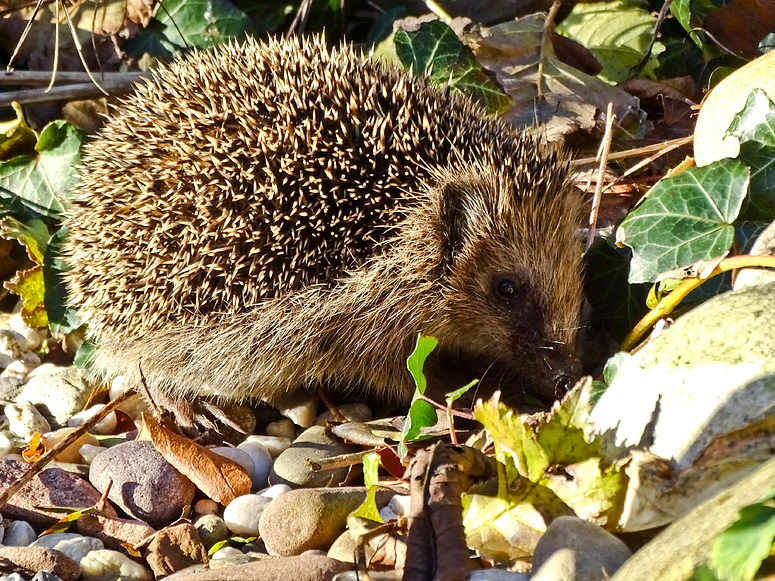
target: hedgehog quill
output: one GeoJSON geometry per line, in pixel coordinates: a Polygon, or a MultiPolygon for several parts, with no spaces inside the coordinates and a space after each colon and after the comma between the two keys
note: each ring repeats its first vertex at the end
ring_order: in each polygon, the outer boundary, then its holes
{"type": "Polygon", "coordinates": [[[581,302],[580,198],[569,185],[566,155],[537,136],[509,127],[449,90],[366,58],[348,45],[329,50],[319,37],[226,44],[212,52],[196,52],[157,70],[152,79],[122,100],[85,152],[78,196],[66,219],[69,231],[65,252],[70,305],[76,306],[98,343],[95,367],[106,379],[122,375],[137,385],[141,368],[153,396],[184,406],[198,396],[217,400],[276,399],[293,390],[320,387],[360,390],[387,402],[407,403],[415,388],[405,362],[420,331],[440,341],[426,368],[430,388],[440,394],[460,386],[466,377],[482,376],[482,389],[551,400],[563,394],[575,371],[574,346],[581,302]]]}

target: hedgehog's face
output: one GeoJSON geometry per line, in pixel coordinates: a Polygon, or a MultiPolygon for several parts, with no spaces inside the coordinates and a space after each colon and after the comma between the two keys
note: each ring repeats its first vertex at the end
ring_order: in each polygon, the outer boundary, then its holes
{"type": "Polygon", "coordinates": [[[444,340],[439,347],[439,356],[482,376],[482,388],[488,391],[501,388],[506,402],[512,396],[534,395],[544,400],[553,400],[562,395],[578,376],[578,366],[574,353],[582,295],[581,249],[578,237],[579,198],[565,186],[563,175],[557,183],[538,180],[533,188],[523,183],[518,187],[510,177],[476,167],[452,178],[437,189],[437,232],[443,272],[440,278],[443,284],[444,340]]]}

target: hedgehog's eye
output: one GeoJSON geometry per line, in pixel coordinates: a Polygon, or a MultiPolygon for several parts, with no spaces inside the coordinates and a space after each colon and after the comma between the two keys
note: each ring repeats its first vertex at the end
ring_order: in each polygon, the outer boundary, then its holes
{"type": "Polygon", "coordinates": [[[498,298],[511,302],[521,297],[525,292],[524,285],[515,275],[499,275],[494,278],[493,283],[494,292],[498,298]]]}

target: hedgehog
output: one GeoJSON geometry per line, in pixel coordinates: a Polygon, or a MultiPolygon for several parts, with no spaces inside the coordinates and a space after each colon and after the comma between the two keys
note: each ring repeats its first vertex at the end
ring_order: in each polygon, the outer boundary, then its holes
{"type": "Polygon", "coordinates": [[[187,409],[196,401],[238,401],[253,398],[274,402],[299,389],[359,390],[366,396],[397,406],[410,401],[415,387],[405,363],[420,332],[439,340],[425,367],[429,390],[441,394],[479,377],[480,394],[500,389],[506,397],[530,395],[547,402],[561,396],[578,373],[575,348],[582,294],[579,196],[570,183],[567,154],[532,130],[521,131],[491,116],[455,91],[367,57],[347,43],[329,50],[320,36],[307,37],[231,42],[209,52],[199,51],[162,66],[119,103],[84,152],[76,198],[67,214],[68,237],[64,250],[69,304],[77,308],[98,346],[93,367],[106,379],[122,376],[134,386],[144,380],[153,397],[187,409]]]}

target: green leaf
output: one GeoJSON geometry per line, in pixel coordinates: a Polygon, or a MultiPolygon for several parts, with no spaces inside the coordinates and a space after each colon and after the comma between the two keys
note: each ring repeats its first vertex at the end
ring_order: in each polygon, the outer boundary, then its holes
{"type": "Polygon", "coordinates": [[[748,97],[744,109],[734,116],[726,135],[731,135],[737,138],[740,144],[739,160],[750,166],[750,193],[740,214],[743,219],[771,221],[775,218],[775,105],[762,89],[754,89],[748,97]]]}
{"type": "Polygon", "coordinates": [[[359,518],[380,523],[384,522],[379,513],[376,502],[376,494],[379,487],[375,486],[370,486],[367,492],[367,497],[360,507],[348,515],[348,522],[350,518],[359,518]]]}
{"type": "Polygon", "coordinates": [[[712,547],[708,565],[715,573],[720,581],[748,581],[753,579],[763,560],[769,556],[775,539],[775,508],[767,504],[759,503],[742,508],[737,521],[717,537],[712,547]]]}
{"type": "Polygon", "coordinates": [[[77,181],[76,168],[80,161],[80,149],[85,139],[84,133],[63,121],[54,121],[45,127],[35,147],[38,156],[22,155],[0,163],[0,188],[18,199],[30,210],[48,217],[59,219],[68,200],[72,195],[71,188],[77,181]]]}
{"type": "Polygon", "coordinates": [[[400,28],[395,32],[394,41],[397,56],[407,69],[411,68],[416,75],[428,75],[433,82],[442,85],[447,85],[472,99],[490,113],[495,114],[507,111],[511,106],[511,97],[495,82],[478,62],[470,48],[461,42],[451,28],[439,20],[421,23],[416,30],[410,31],[400,28]]]}
{"type": "Polygon", "coordinates": [[[255,35],[260,35],[269,32],[275,31],[282,26],[286,19],[298,9],[298,2],[283,0],[263,0],[259,3],[254,0],[236,0],[234,3],[236,7],[245,13],[252,23],[251,32],[255,35]]]}
{"type": "Polygon", "coordinates": [[[616,376],[631,357],[629,353],[623,351],[619,351],[609,358],[604,367],[603,376],[605,383],[610,386],[616,376]]]}
{"type": "Polygon", "coordinates": [[[39,265],[44,263],[44,256],[51,236],[45,223],[41,220],[32,219],[24,223],[17,220],[9,216],[0,220],[0,236],[6,239],[15,239],[26,248],[29,259],[39,265]]]}
{"type": "MultiPolygon", "coordinates": [[[[651,43],[657,21],[648,11],[629,2],[618,0],[613,2],[589,4],[575,4],[569,15],[556,27],[557,32],[578,42],[590,50],[604,68],[597,76],[613,84],[622,82],[631,78],[631,70],[640,63],[651,43]]],[[[653,77],[658,64],[658,56],[666,47],[657,41],[652,48],[650,58],[642,74],[653,77]]]]}
{"type": "Polygon", "coordinates": [[[27,325],[34,328],[47,327],[48,321],[44,303],[45,292],[44,279],[41,266],[37,265],[27,270],[20,271],[9,281],[4,282],[4,287],[21,298],[23,303],[21,314],[22,318],[27,325]]]}
{"type": "Polygon", "coordinates": [[[33,148],[37,138],[33,130],[28,127],[25,121],[21,107],[18,103],[14,102],[11,105],[15,113],[16,117],[8,121],[0,122],[0,159],[6,159],[11,153],[29,148],[33,148]]]}
{"type": "Polygon", "coordinates": [[[51,238],[47,246],[43,263],[43,272],[45,287],[45,305],[49,323],[49,328],[53,331],[63,334],[68,334],[84,324],[76,313],[75,309],[66,306],[67,291],[61,276],[67,269],[67,265],[60,256],[60,250],[66,235],[66,230],[63,226],[51,238]]]}
{"type": "Polygon", "coordinates": [[[453,391],[446,394],[445,400],[449,406],[455,401],[461,397],[466,393],[479,382],[479,379],[475,379],[470,382],[464,386],[458,389],[453,391]]]}
{"type": "Polygon", "coordinates": [[[398,448],[399,457],[404,458],[408,452],[406,444],[416,440],[420,434],[422,428],[435,425],[437,418],[435,407],[420,397],[426,390],[426,379],[423,372],[424,364],[429,354],[434,350],[438,343],[434,337],[419,335],[414,350],[407,360],[407,367],[411,373],[416,385],[416,389],[406,419],[398,448]]]}
{"type": "Polygon", "coordinates": [[[704,22],[708,12],[714,8],[713,0],[674,0],[670,6],[671,13],[675,18],[688,33],[690,37],[694,42],[703,52],[708,60],[720,54],[718,49],[712,44],[706,43],[704,39],[697,31],[701,24],[704,22]]]}
{"type": "Polygon", "coordinates": [[[73,364],[78,367],[87,368],[91,367],[94,356],[95,356],[97,347],[91,340],[87,339],[80,346],[74,357],[73,364]]]}
{"type": "Polygon", "coordinates": [[[380,464],[380,456],[374,452],[366,455],[362,460],[365,485],[367,487],[375,486],[379,482],[378,472],[380,464]]]}
{"type": "Polygon", "coordinates": [[[218,45],[232,38],[240,38],[244,36],[249,21],[246,15],[228,0],[165,0],[158,10],[155,17],[163,27],[161,31],[166,38],[165,46],[173,52],[191,46],[206,48],[218,45]]]}
{"type": "Polygon", "coordinates": [[[628,283],[628,278],[631,252],[627,249],[616,248],[604,240],[596,240],[585,255],[585,295],[591,306],[590,323],[594,329],[601,329],[618,341],[622,340],[633,327],[648,311],[646,300],[648,293],[648,285],[628,283]]]}
{"type": "Polygon", "coordinates": [[[627,216],[617,232],[617,240],[632,248],[633,254],[629,279],[631,283],[655,281],[660,273],[689,265],[699,260],[709,260],[722,254],[731,247],[734,237],[734,223],[748,189],[749,168],[735,160],[725,159],[703,167],[689,169],[671,178],[663,179],[652,190],[648,198],[627,216]]]}

